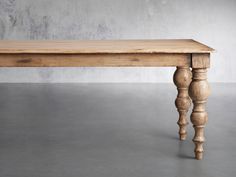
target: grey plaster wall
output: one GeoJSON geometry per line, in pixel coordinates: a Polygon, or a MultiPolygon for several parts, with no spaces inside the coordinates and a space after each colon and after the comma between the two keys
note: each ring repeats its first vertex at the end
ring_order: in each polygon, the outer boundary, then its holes
{"type": "MultiPolygon", "coordinates": [[[[218,51],[212,55],[212,67],[209,72],[209,80],[212,82],[235,82],[236,80],[236,19],[236,0],[0,0],[0,39],[145,39],[168,38],[193,38],[209,45],[218,51]]],[[[173,68],[32,68],[28,69],[20,68],[0,68],[0,82],[172,82],[173,68]]]]}

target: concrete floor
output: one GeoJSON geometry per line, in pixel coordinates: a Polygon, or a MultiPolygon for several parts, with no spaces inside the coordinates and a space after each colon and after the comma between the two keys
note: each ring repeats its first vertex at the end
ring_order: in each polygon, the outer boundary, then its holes
{"type": "Polygon", "coordinates": [[[0,177],[104,177],[175,177],[231,177],[236,175],[236,100],[236,84],[212,84],[212,93],[208,103],[209,120],[206,129],[205,157],[201,162],[193,159],[193,150],[194,146],[191,140],[193,136],[193,129],[190,123],[188,127],[188,139],[182,143],[178,139],[177,113],[174,104],[174,100],[176,96],[176,90],[173,84],[0,84],[0,177]]]}

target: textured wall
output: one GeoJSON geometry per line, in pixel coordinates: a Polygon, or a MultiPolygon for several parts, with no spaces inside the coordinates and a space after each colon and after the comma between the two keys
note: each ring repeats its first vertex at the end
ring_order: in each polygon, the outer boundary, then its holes
{"type": "MultiPolygon", "coordinates": [[[[212,55],[212,67],[209,72],[209,80],[213,82],[236,82],[236,53],[234,52],[236,48],[236,0],[0,0],[0,39],[135,39],[174,38],[193,38],[209,45],[218,51],[212,55]]],[[[0,82],[171,82],[174,69],[170,68],[44,68],[16,69],[0,68],[0,82]]]]}

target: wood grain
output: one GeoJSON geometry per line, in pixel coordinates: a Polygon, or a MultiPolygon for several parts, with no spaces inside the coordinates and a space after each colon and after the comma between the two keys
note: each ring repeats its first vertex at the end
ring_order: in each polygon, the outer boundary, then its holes
{"type": "Polygon", "coordinates": [[[175,102],[176,107],[179,113],[179,119],[177,123],[179,126],[179,136],[180,140],[185,140],[187,135],[187,131],[186,127],[188,123],[187,117],[187,113],[191,105],[191,100],[188,93],[189,86],[191,82],[192,76],[192,74],[189,67],[177,67],[176,71],[175,71],[173,79],[178,91],[178,94],[176,99],[175,102]]]}
{"type": "Polygon", "coordinates": [[[191,121],[195,130],[195,134],[193,140],[195,144],[195,158],[199,160],[203,158],[203,144],[205,140],[204,133],[204,127],[207,121],[208,117],[205,107],[210,91],[209,85],[207,81],[207,69],[202,69],[197,68],[199,69],[194,69],[192,70],[193,74],[193,79],[190,85],[189,90],[189,94],[193,102],[193,110],[191,116],[191,121]]]}
{"type": "Polygon", "coordinates": [[[133,66],[133,67],[137,66],[148,66],[152,67],[157,66],[190,66],[191,62],[191,58],[189,54],[0,54],[0,67],[104,67],[102,66],[115,67],[120,66],[124,67],[133,66]]]}
{"type": "Polygon", "coordinates": [[[191,39],[176,39],[174,40],[103,40],[95,41],[97,40],[76,41],[70,40],[72,41],[51,41],[47,40],[43,41],[8,41],[4,40],[0,41],[0,53],[48,53],[52,54],[63,53],[63,54],[68,53],[81,53],[79,54],[96,53],[209,53],[213,51],[213,49],[209,47],[191,39]]]}
{"type": "Polygon", "coordinates": [[[193,55],[192,53],[192,60],[191,67],[194,68],[209,68],[210,66],[210,55],[209,53],[205,53],[199,54],[194,53],[193,55]]]}

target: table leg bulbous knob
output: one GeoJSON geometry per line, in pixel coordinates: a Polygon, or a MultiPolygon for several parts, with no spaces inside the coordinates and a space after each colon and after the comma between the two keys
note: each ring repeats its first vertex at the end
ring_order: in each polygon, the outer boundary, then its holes
{"type": "Polygon", "coordinates": [[[204,135],[204,127],[206,123],[208,118],[207,113],[205,110],[205,105],[210,92],[209,86],[207,80],[207,69],[193,69],[193,79],[190,85],[189,90],[189,94],[193,102],[193,110],[191,116],[191,121],[195,130],[195,134],[193,140],[195,144],[195,155],[196,159],[200,159],[199,160],[203,158],[203,144],[205,140],[204,135]]]}
{"type": "Polygon", "coordinates": [[[190,86],[192,74],[189,67],[177,67],[176,71],[175,71],[173,79],[178,91],[178,94],[176,99],[175,102],[176,107],[179,113],[179,119],[177,123],[179,126],[179,136],[180,140],[185,140],[187,135],[186,126],[188,124],[187,117],[187,113],[191,105],[191,100],[188,94],[189,84],[190,86]]]}

